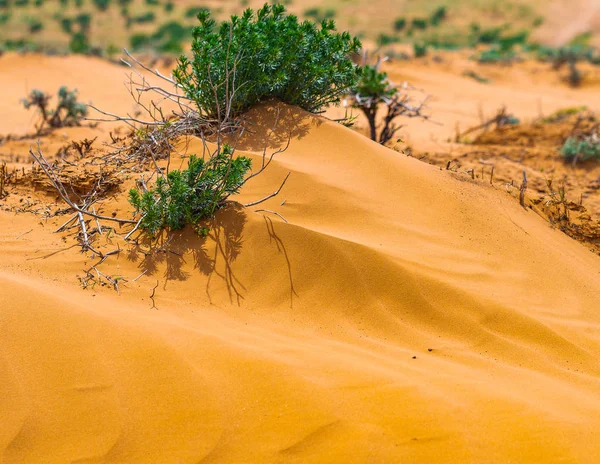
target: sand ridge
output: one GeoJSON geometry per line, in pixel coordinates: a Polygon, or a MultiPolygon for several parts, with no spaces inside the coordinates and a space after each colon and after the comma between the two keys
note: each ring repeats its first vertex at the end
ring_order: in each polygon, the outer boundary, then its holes
{"type": "MultiPolygon", "coordinates": [[[[272,149],[285,142],[287,131],[293,130],[291,145],[264,175],[253,180],[236,200],[242,203],[261,198],[292,172],[283,192],[262,206],[280,212],[290,223],[269,214],[233,206],[219,212],[205,241],[186,230],[175,238],[170,252],[145,259],[124,253],[102,264],[102,272],[132,278],[149,269],[138,281],[125,284],[119,296],[110,288],[79,289],[75,275],[94,262],[53,232],[62,217],[40,222],[35,216],[0,212],[0,373],[0,451],[7,462],[598,462],[600,447],[594,435],[600,421],[600,367],[599,258],[514,201],[501,189],[444,171],[378,145],[341,125],[281,106],[281,139],[271,142],[272,149]],[[157,282],[154,309],[148,295],[157,282]]],[[[258,161],[273,112],[270,105],[252,112],[253,134],[241,141],[240,150],[258,161]]],[[[201,151],[200,141],[191,141],[188,152],[201,151]]]]}

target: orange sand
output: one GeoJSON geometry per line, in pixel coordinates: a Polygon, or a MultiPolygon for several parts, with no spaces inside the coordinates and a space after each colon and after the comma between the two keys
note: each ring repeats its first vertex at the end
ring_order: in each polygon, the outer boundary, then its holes
{"type": "MultiPolygon", "coordinates": [[[[232,208],[220,212],[206,241],[184,231],[160,257],[134,261],[125,252],[102,263],[103,273],[127,277],[120,296],[108,288],[79,289],[75,275],[95,262],[53,232],[65,217],[44,221],[32,215],[0,213],[0,449],[5,462],[442,462],[599,462],[600,444],[596,437],[600,421],[600,259],[494,187],[469,180],[381,147],[345,127],[292,110],[285,110],[280,127],[301,129],[266,174],[251,181],[237,200],[247,203],[273,190],[288,171],[292,173],[282,193],[260,207],[280,212],[290,223],[268,214],[232,208]],[[158,282],[154,309],[148,297],[158,282]]],[[[105,108],[118,112],[109,102],[128,98],[115,82],[104,81],[119,69],[90,59],[86,98],[107,98],[105,108]]],[[[263,120],[241,144],[254,157],[260,156],[263,120]]],[[[17,118],[0,110],[0,127],[10,127],[17,118]]],[[[71,59],[48,59],[48,68],[72,65],[71,59]]],[[[254,121],[268,119],[267,108],[252,113],[254,121]]],[[[200,151],[200,142],[193,142],[189,151],[200,151]]]]}

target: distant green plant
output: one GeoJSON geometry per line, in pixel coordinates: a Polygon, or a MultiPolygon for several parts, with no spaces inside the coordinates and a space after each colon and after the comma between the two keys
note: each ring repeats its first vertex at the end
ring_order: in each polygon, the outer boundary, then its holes
{"type": "Polygon", "coordinates": [[[510,50],[504,50],[500,47],[496,46],[482,51],[475,57],[479,63],[486,64],[501,63],[506,64],[510,64],[516,59],[517,55],[514,51],[510,50]]]}
{"type": "Polygon", "coordinates": [[[86,32],[89,30],[91,23],[91,15],[87,13],[82,13],[78,15],[77,15],[75,19],[75,20],[78,24],[82,32],[86,32]]]}
{"type": "Polygon", "coordinates": [[[313,20],[317,22],[321,22],[325,20],[329,20],[335,18],[336,12],[334,9],[311,8],[304,11],[304,16],[313,20]]]}
{"type": "Polygon", "coordinates": [[[400,39],[396,36],[389,35],[385,34],[379,34],[377,38],[377,44],[380,46],[385,46],[390,44],[399,42],[400,39]]]}
{"type": "Polygon", "coordinates": [[[169,13],[173,11],[175,7],[175,5],[173,1],[168,1],[164,4],[164,8],[165,12],[169,13]]]}
{"type": "Polygon", "coordinates": [[[39,7],[43,6],[43,5],[45,2],[45,0],[35,0],[34,2],[34,6],[39,8],[39,7]]]}
{"type": "Polygon", "coordinates": [[[569,73],[566,78],[567,82],[573,87],[578,87],[583,82],[583,75],[577,66],[579,62],[587,61],[594,64],[595,60],[595,50],[588,46],[577,44],[558,48],[547,48],[543,47],[538,50],[538,57],[544,61],[550,61],[555,70],[559,70],[566,66],[568,67],[569,73]]]}
{"type": "Polygon", "coordinates": [[[398,18],[394,21],[394,28],[396,31],[400,31],[404,30],[407,24],[407,22],[406,18],[402,17],[398,18]]]}
{"type": "Polygon", "coordinates": [[[9,0],[0,0],[0,8],[5,9],[3,8],[7,8],[11,5],[10,4],[9,0]]]}
{"type": "Polygon", "coordinates": [[[229,196],[238,193],[245,181],[245,176],[251,167],[251,159],[242,156],[235,157],[233,148],[226,145],[207,160],[192,155],[185,170],[172,170],[166,176],[158,178],[155,187],[143,192],[133,188],[129,193],[129,201],[142,217],[139,227],[153,237],[165,230],[169,231],[183,229],[187,224],[199,231],[200,221],[214,216],[215,212],[224,205],[229,196]]]}
{"type": "Polygon", "coordinates": [[[42,22],[37,18],[28,18],[27,22],[29,31],[32,35],[39,32],[43,30],[44,26],[42,22]]]}
{"type": "Polygon", "coordinates": [[[106,11],[109,7],[111,2],[111,0],[93,0],[93,2],[96,7],[97,8],[102,11],[106,11]]]}
{"type": "Polygon", "coordinates": [[[428,24],[428,23],[427,19],[421,18],[414,18],[411,23],[411,24],[414,29],[418,29],[423,30],[427,28],[428,24]]]}
{"type": "Polygon", "coordinates": [[[432,13],[429,20],[430,24],[434,26],[438,26],[441,22],[447,18],[447,10],[446,6],[440,6],[432,13]]]}
{"type": "Polygon", "coordinates": [[[29,0],[15,0],[14,5],[18,7],[22,7],[30,5],[29,4],[29,0]]]}
{"type": "Polygon", "coordinates": [[[91,49],[89,42],[88,36],[83,32],[77,32],[73,34],[69,43],[69,48],[72,53],[81,54],[88,54],[91,49]]]}
{"type": "Polygon", "coordinates": [[[0,15],[0,25],[5,24],[10,20],[11,16],[9,13],[3,13],[1,14],[0,15]]]}
{"type": "Polygon", "coordinates": [[[414,42],[413,45],[413,54],[415,58],[418,58],[423,57],[427,55],[427,46],[425,43],[419,42],[414,42]]]}
{"type": "Polygon", "coordinates": [[[70,18],[61,18],[60,21],[61,28],[65,33],[70,34],[73,32],[73,20],[70,18]]]}
{"type": "Polygon", "coordinates": [[[137,16],[133,16],[128,20],[132,23],[137,23],[141,24],[154,22],[156,19],[156,14],[153,12],[146,12],[137,16]]]}
{"type": "Polygon", "coordinates": [[[200,6],[195,6],[187,8],[184,15],[187,18],[194,18],[198,17],[199,14],[205,11],[209,11],[210,10],[206,7],[200,6]]]}
{"type": "Polygon", "coordinates": [[[596,134],[592,134],[582,137],[584,138],[569,137],[565,142],[561,149],[561,155],[565,160],[573,162],[574,164],[579,161],[600,160],[600,137],[596,134]]]}
{"type": "Polygon", "coordinates": [[[338,103],[342,94],[356,83],[359,73],[351,58],[351,54],[359,52],[361,44],[357,38],[352,38],[348,32],[336,33],[334,21],[323,21],[320,26],[309,21],[299,22],[295,15],[286,15],[283,5],[266,5],[256,12],[248,8],[241,17],[233,16],[215,31],[215,21],[210,18],[210,13],[204,10],[198,15],[199,25],[193,29],[192,58],[181,57],[173,74],[186,96],[194,101],[201,115],[223,122],[236,117],[260,101],[274,98],[316,113],[328,105],[338,103]]]}
{"type": "Polygon", "coordinates": [[[49,107],[51,96],[39,90],[33,89],[27,98],[20,100],[26,109],[36,108],[43,119],[37,131],[41,131],[44,125],[54,128],[79,125],[82,118],[87,115],[87,106],[77,101],[77,90],[69,90],[65,85],[59,88],[58,97],[58,101],[56,106],[53,110],[49,107]]]}
{"type": "Polygon", "coordinates": [[[146,5],[152,6],[156,6],[160,5],[160,0],[145,0],[146,5]]]}

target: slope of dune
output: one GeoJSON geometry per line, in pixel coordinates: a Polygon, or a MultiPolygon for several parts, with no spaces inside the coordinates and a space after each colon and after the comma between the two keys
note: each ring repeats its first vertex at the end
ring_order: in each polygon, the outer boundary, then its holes
{"type": "MultiPolygon", "coordinates": [[[[594,438],[600,422],[600,259],[529,211],[523,209],[501,189],[469,180],[379,146],[338,124],[281,106],[276,139],[270,138],[269,152],[282,145],[291,132],[291,143],[262,176],[253,179],[235,200],[245,204],[274,190],[288,172],[292,174],[281,193],[258,207],[231,206],[219,212],[206,239],[184,230],[154,254],[126,249],[97,266],[106,275],[126,277],[119,291],[99,286],[82,291],[75,277],[98,260],[79,253],[73,238],[52,233],[66,218],[41,219],[33,215],[0,211],[0,447],[4,462],[474,462],[598,462],[600,443],[594,438]],[[263,210],[278,211],[288,222],[263,210]]],[[[240,143],[240,149],[259,163],[274,113],[269,105],[248,116],[254,125],[240,143]]],[[[129,211],[122,199],[110,199],[100,207],[107,211],[129,211]]],[[[201,141],[191,140],[187,152],[200,152],[201,141]]],[[[104,252],[118,244],[106,239],[104,252]]],[[[106,91],[127,98],[112,86],[106,91]]]]}

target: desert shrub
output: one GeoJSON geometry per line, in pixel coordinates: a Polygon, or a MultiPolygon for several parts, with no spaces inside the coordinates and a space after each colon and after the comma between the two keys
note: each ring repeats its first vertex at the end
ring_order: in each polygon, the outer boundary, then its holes
{"type": "Polygon", "coordinates": [[[238,115],[262,100],[274,98],[316,113],[327,105],[339,102],[341,95],[356,83],[358,71],[351,59],[351,54],[358,52],[361,42],[346,32],[336,33],[334,21],[325,21],[319,26],[309,21],[299,22],[295,15],[285,15],[285,8],[280,5],[266,5],[256,12],[248,8],[241,17],[235,16],[216,29],[209,12],[203,11],[198,15],[199,25],[193,29],[192,58],[181,56],[173,75],[188,98],[192,99],[203,116],[223,122],[238,115]]]}
{"type": "Polygon", "coordinates": [[[58,97],[58,101],[56,106],[53,110],[49,107],[51,96],[39,90],[32,90],[27,98],[20,100],[26,109],[36,108],[42,119],[41,124],[38,129],[39,132],[46,125],[55,128],[78,125],[82,119],[87,115],[87,106],[77,101],[77,90],[69,90],[65,85],[59,88],[58,97]]]}
{"type": "Polygon", "coordinates": [[[310,8],[304,11],[304,16],[313,20],[317,22],[321,22],[325,20],[333,19],[335,17],[336,11],[333,9],[310,8]]]}
{"type": "Polygon", "coordinates": [[[131,4],[133,0],[118,0],[119,5],[123,6],[127,6],[131,4]]]}
{"type": "Polygon", "coordinates": [[[394,29],[397,31],[401,31],[406,28],[407,22],[407,20],[403,17],[399,17],[401,18],[397,18],[394,22],[394,29]]]}
{"type": "Polygon", "coordinates": [[[412,105],[408,94],[392,84],[388,78],[387,73],[379,71],[382,61],[380,60],[374,65],[363,65],[357,86],[351,89],[350,96],[353,106],[361,111],[365,116],[369,125],[370,138],[374,141],[384,144],[391,140],[401,127],[395,124],[395,120],[400,116],[411,117],[424,117],[421,112],[424,107],[425,101],[417,105],[412,105]],[[377,117],[379,111],[382,106],[387,110],[381,120],[381,128],[378,132],[377,117]]]}
{"type": "Polygon", "coordinates": [[[111,1],[112,0],[93,0],[93,2],[97,9],[101,10],[102,11],[106,11],[110,5],[111,1]]]}
{"type": "Polygon", "coordinates": [[[206,7],[198,6],[194,6],[186,9],[184,16],[187,18],[195,18],[201,13],[205,11],[209,11],[210,10],[206,7]]]}
{"type": "Polygon", "coordinates": [[[561,156],[566,160],[576,163],[577,161],[600,160],[600,137],[596,134],[590,134],[592,135],[587,135],[582,138],[573,137],[569,137],[565,142],[561,149],[561,156]]]}
{"type": "Polygon", "coordinates": [[[428,24],[428,23],[427,19],[421,18],[414,18],[411,23],[413,28],[416,29],[423,30],[427,28],[428,24]]]}
{"type": "Polygon", "coordinates": [[[413,54],[415,58],[418,58],[423,57],[427,55],[427,44],[426,44],[422,42],[414,42],[413,45],[413,54]]]}
{"type": "Polygon", "coordinates": [[[146,13],[139,14],[141,15],[131,17],[128,21],[131,23],[137,23],[142,24],[147,23],[154,22],[156,18],[156,16],[154,12],[146,12],[146,13]]]}
{"type": "Polygon", "coordinates": [[[399,42],[399,38],[396,36],[389,35],[385,34],[379,34],[377,38],[377,44],[380,46],[384,46],[399,42]]]}
{"type": "Polygon", "coordinates": [[[3,13],[1,14],[0,15],[0,25],[7,23],[10,20],[11,16],[9,13],[3,13]]]}
{"type": "Polygon", "coordinates": [[[168,1],[164,4],[164,8],[165,12],[169,13],[173,11],[175,6],[173,2],[172,1],[168,1]]]}
{"type": "Polygon", "coordinates": [[[35,0],[34,2],[34,6],[39,8],[39,7],[43,6],[43,5],[45,1],[46,0],[35,0]]]}
{"type": "Polygon", "coordinates": [[[440,6],[432,13],[429,20],[430,24],[434,26],[438,26],[447,16],[447,10],[446,6],[440,6]]]}
{"type": "Polygon", "coordinates": [[[235,157],[233,148],[225,144],[221,150],[206,160],[192,155],[189,160],[187,169],[170,171],[165,177],[159,177],[154,188],[142,193],[136,189],[129,190],[129,201],[142,216],[140,228],[153,236],[164,230],[177,230],[189,225],[199,230],[201,220],[212,217],[217,210],[222,206],[230,195],[237,193],[245,181],[245,177],[251,166],[251,160],[246,157],[235,157]]]}
{"type": "Polygon", "coordinates": [[[73,29],[73,20],[70,18],[61,18],[60,20],[60,24],[61,28],[65,33],[70,34],[72,33],[73,29]]]}
{"type": "Polygon", "coordinates": [[[160,4],[160,0],[145,0],[145,4],[151,6],[158,6],[160,4]]]}
{"type": "Polygon", "coordinates": [[[142,49],[151,47],[151,40],[149,35],[144,33],[137,33],[130,36],[130,45],[133,51],[139,51],[142,49]]]}
{"type": "Polygon", "coordinates": [[[18,7],[22,7],[30,5],[29,4],[29,0],[15,0],[14,5],[18,7]]]}
{"type": "Polygon", "coordinates": [[[479,53],[475,58],[479,63],[486,64],[501,63],[506,64],[510,64],[516,59],[517,55],[514,51],[510,50],[504,50],[500,47],[495,46],[479,53]]]}
{"type": "Polygon", "coordinates": [[[538,57],[544,61],[550,61],[554,69],[559,70],[567,65],[569,72],[566,79],[569,84],[574,87],[580,86],[583,80],[583,75],[577,66],[579,62],[585,61],[594,62],[594,50],[589,47],[581,45],[572,45],[554,49],[552,48],[540,48],[538,57]]]}
{"type": "Polygon", "coordinates": [[[0,8],[8,8],[10,5],[9,0],[0,0],[0,8]]]}
{"type": "Polygon", "coordinates": [[[71,37],[69,44],[69,48],[72,53],[83,54],[88,54],[90,51],[90,46],[88,36],[83,32],[75,32],[71,37]]]}
{"type": "Polygon", "coordinates": [[[27,20],[28,28],[30,33],[33,34],[37,33],[43,30],[44,26],[42,22],[39,19],[35,18],[30,18],[27,20]]]}
{"type": "Polygon", "coordinates": [[[91,15],[87,13],[82,13],[78,15],[77,15],[75,19],[81,30],[82,31],[88,31],[90,27],[91,23],[91,15]]]}

